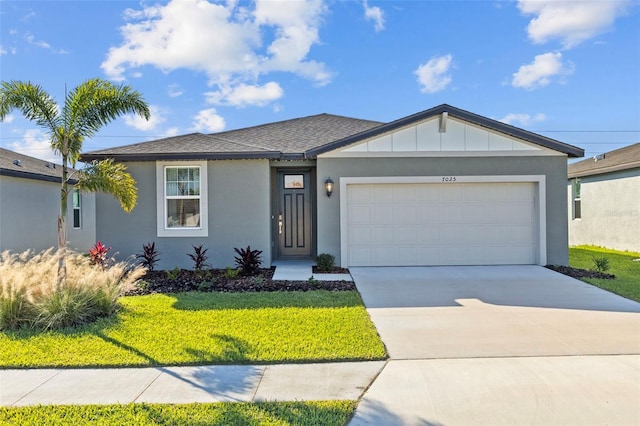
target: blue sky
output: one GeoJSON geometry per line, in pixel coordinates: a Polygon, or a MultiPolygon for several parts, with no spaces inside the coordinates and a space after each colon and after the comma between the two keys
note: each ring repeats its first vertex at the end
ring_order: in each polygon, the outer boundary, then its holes
{"type": "MultiPolygon", "coordinates": [[[[588,157],[640,141],[640,3],[630,0],[572,1],[544,0],[496,1],[413,1],[311,0],[201,1],[1,1],[0,6],[0,76],[1,80],[28,80],[41,85],[61,103],[66,85],[69,89],[89,78],[100,77],[128,84],[140,91],[152,108],[152,120],[146,122],[123,116],[83,145],[87,151],[193,132],[211,133],[325,112],[386,122],[446,103],[584,148],[588,157]]],[[[47,135],[15,111],[0,126],[0,146],[50,160],[47,135]]]]}

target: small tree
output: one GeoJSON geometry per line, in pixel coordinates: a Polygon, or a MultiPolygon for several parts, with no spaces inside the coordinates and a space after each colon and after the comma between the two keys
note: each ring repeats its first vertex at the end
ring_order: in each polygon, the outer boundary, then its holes
{"type": "Polygon", "coordinates": [[[17,81],[3,82],[0,86],[0,122],[14,109],[18,109],[29,120],[46,129],[51,139],[51,148],[62,156],[62,170],[60,204],[60,212],[58,218],[58,246],[59,252],[58,275],[58,286],[66,278],[67,206],[70,180],[78,180],[78,189],[85,191],[102,191],[114,195],[119,201],[123,209],[128,212],[132,210],[136,204],[137,192],[133,178],[127,173],[125,167],[110,160],[90,163],[87,168],[70,175],[68,165],[75,167],[81,153],[84,140],[91,137],[102,127],[121,115],[128,113],[134,113],[148,120],[150,116],[149,108],[140,93],[125,85],[115,85],[108,81],[96,78],[87,80],[66,94],[64,104],[60,109],[52,97],[38,85],[27,82],[17,81]]]}

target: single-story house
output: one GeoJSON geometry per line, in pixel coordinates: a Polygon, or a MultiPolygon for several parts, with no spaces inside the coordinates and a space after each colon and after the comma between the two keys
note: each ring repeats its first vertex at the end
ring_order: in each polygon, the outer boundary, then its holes
{"type": "MultiPolygon", "coordinates": [[[[60,209],[60,194],[62,166],[0,148],[0,251],[8,250],[16,254],[28,249],[38,252],[58,245],[57,230],[57,220],[60,209]]],[[[78,193],[74,188],[68,202],[67,231],[68,247],[86,253],[96,242],[95,215],[95,194],[78,193]]]]}
{"type": "Polygon", "coordinates": [[[322,114],[212,134],[196,133],[85,153],[82,161],[112,158],[125,164],[139,185],[138,205],[131,214],[123,213],[115,199],[97,196],[97,238],[127,256],[140,252],[143,244],[154,240],[162,258],[159,268],[190,267],[192,246],[204,244],[213,267],[233,266],[234,246],[262,250],[266,266],[279,259],[312,259],[319,253],[333,254],[341,266],[540,264],[566,264],[568,260],[566,187],[568,157],[582,157],[582,149],[447,105],[440,106],[387,123],[322,114]]]}
{"type": "Polygon", "coordinates": [[[568,165],[569,189],[569,245],[595,245],[620,250],[640,252],[640,142],[632,145],[568,165]]]}

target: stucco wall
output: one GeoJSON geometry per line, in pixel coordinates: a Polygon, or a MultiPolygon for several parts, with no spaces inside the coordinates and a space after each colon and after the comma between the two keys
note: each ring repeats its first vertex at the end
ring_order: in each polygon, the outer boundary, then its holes
{"type": "Polygon", "coordinates": [[[213,267],[234,266],[234,247],[245,247],[250,244],[252,249],[262,250],[263,266],[268,267],[271,259],[270,224],[269,164],[267,160],[229,160],[225,161],[209,161],[207,166],[208,178],[208,237],[158,237],[156,223],[157,198],[156,193],[156,162],[126,163],[128,170],[137,182],[138,190],[138,204],[131,213],[125,213],[113,198],[100,195],[97,200],[97,235],[99,240],[111,247],[121,260],[141,252],[143,244],[154,241],[160,253],[159,269],[171,269],[175,267],[192,268],[194,263],[187,257],[187,253],[193,253],[192,245],[202,245],[208,249],[208,263],[213,267]]]}
{"type": "Polygon", "coordinates": [[[330,176],[336,183],[332,198],[320,195],[318,199],[318,238],[317,247],[318,253],[330,253],[340,260],[340,197],[339,178],[344,177],[400,176],[457,176],[510,175],[546,175],[546,188],[547,264],[568,264],[567,210],[566,195],[567,163],[565,156],[528,156],[526,157],[470,157],[452,158],[448,157],[428,158],[319,158],[317,162],[317,176],[318,194],[324,194],[324,180],[330,176]]]}
{"type": "MultiPolygon", "coordinates": [[[[57,247],[57,219],[60,208],[60,184],[32,179],[0,176],[0,251],[9,250],[13,252],[21,252],[27,250],[40,251],[53,247],[57,247]]],[[[82,194],[82,229],[73,229],[73,214],[71,197],[69,197],[67,222],[68,228],[68,247],[75,250],[86,252],[95,242],[95,194],[82,194]]]]}
{"type": "Polygon", "coordinates": [[[569,181],[568,192],[569,245],[595,245],[613,249],[640,252],[640,169],[625,171],[581,178],[581,196],[582,218],[574,220],[572,216],[571,181],[569,181]]]}

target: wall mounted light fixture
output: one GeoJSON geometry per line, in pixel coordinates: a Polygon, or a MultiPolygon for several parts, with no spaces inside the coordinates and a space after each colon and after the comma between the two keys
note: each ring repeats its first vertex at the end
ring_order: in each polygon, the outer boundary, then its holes
{"type": "Polygon", "coordinates": [[[333,191],[333,187],[334,183],[332,179],[330,177],[324,182],[325,184],[325,186],[327,197],[331,197],[331,195],[333,191]]]}

